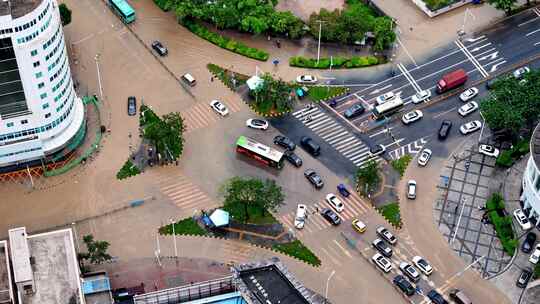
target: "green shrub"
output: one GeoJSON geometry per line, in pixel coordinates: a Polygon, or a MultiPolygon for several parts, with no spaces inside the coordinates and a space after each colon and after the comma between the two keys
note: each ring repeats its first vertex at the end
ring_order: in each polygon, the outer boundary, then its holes
{"type": "Polygon", "coordinates": [[[491,197],[487,200],[486,204],[486,208],[491,211],[496,210],[504,210],[505,206],[504,204],[504,200],[501,194],[499,193],[493,193],[491,197]]]}
{"type": "Polygon", "coordinates": [[[332,62],[332,68],[336,69],[347,68],[356,68],[369,66],[374,65],[381,63],[377,57],[371,56],[355,56],[348,58],[342,57],[320,58],[318,65],[316,59],[299,56],[294,56],[289,59],[289,65],[295,67],[309,68],[322,69],[329,69],[332,62]]]}
{"type": "Polygon", "coordinates": [[[154,3],[161,9],[166,12],[170,10],[171,9],[174,2],[173,1],[165,0],[154,0],[154,3]]]}
{"type": "Polygon", "coordinates": [[[505,208],[504,201],[502,195],[498,193],[494,193],[485,204],[489,211],[488,216],[491,221],[493,225],[497,235],[505,252],[509,255],[513,255],[518,244],[515,234],[513,230],[512,221],[512,217],[508,216],[500,216],[499,212],[505,208]]]}
{"type": "Polygon", "coordinates": [[[310,264],[314,266],[320,266],[321,262],[319,258],[308,248],[304,245],[298,240],[296,240],[289,243],[283,244],[279,244],[273,245],[273,249],[274,249],[287,255],[297,258],[310,264]]]}
{"type": "Polygon", "coordinates": [[[540,263],[537,263],[534,268],[533,278],[536,279],[540,278],[540,263]]]}
{"type": "MultiPolygon", "coordinates": [[[[200,227],[196,221],[191,218],[186,218],[174,223],[174,233],[177,235],[198,235],[202,236],[207,235],[207,231],[200,227]]],[[[162,235],[173,235],[173,225],[169,224],[159,228],[159,233],[162,235]]]]}
{"type": "Polygon", "coordinates": [[[427,7],[432,11],[438,10],[439,9],[450,4],[451,0],[423,0],[427,7]]]}
{"type": "Polygon", "coordinates": [[[310,86],[308,91],[308,95],[314,102],[318,102],[327,100],[334,97],[345,94],[348,90],[348,88],[342,87],[317,86],[310,86]]]}
{"type": "Polygon", "coordinates": [[[496,165],[508,168],[512,166],[514,162],[511,151],[502,151],[502,153],[497,157],[496,161],[496,165]]]}
{"type": "Polygon", "coordinates": [[[383,217],[395,227],[401,227],[402,225],[400,214],[400,211],[399,204],[394,202],[395,203],[390,203],[381,207],[376,208],[383,216],[383,217]]]}
{"type": "Polygon", "coordinates": [[[407,154],[402,157],[396,160],[393,160],[391,163],[392,167],[398,172],[399,172],[400,176],[404,176],[403,175],[408,165],[412,159],[412,156],[408,154],[407,154]]]}
{"type": "Polygon", "coordinates": [[[117,172],[116,177],[119,181],[120,180],[133,176],[137,175],[141,173],[140,169],[136,166],[128,159],[124,164],[121,169],[117,172]]]}

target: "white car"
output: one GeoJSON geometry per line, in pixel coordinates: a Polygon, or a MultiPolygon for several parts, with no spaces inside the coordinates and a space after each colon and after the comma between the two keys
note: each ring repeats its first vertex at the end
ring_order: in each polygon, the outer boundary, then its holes
{"type": "Polygon", "coordinates": [[[534,264],[537,264],[540,259],[540,243],[536,245],[535,249],[529,258],[529,261],[534,264]]]}
{"type": "Polygon", "coordinates": [[[475,87],[472,87],[468,89],[461,93],[459,97],[461,101],[465,102],[468,101],[473,98],[478,94],[479,90],[475,87]]]}
{"type": "Polygon", "coordinates": [[[396,96],[393,92],[389,92],[387,93],[386,93],[377,97],[376,100],[377,105],[381,105],[397,97],[396,96]]]}
{"type": "Polygon", "coordinates": [[[377,266],[386,273],[390,272],[393,267],[389,260],[387,259],[379,253],[375,253],[377,254],[373,255],[372,259],[377,266]]]}
{"type": "Polygon", "coordinates": [[[246,126],[250,128],[262,130],[267,130],[269,125],[268,121],[261,119],[248,119],[246,122],[246,126]]]}
{"type": "Polygon", "coordinates": [[[405,124],[409,124],[416,121],[420,120],[423,116],[423,115],[422,111],[418,110],[414,110],[403,115],[402,118],[402,122],[405,124]]]}
{"type": "Polygon", "coordinates": [[[468,122],[460,126],[460,132],[464,135],[474,132],[480,129],[482,125],[482,124],[480,121],[476,120],[474,121],[468,122]]]}
{"type": "Polygon", "coordinates": [[[225,116],[229,114],[229,112],[227,108],[223,103],[218,100],[212,100],[210,103],[210,107],[217,113],[222,116],[225,116]]]}
{"type": "Polygon", "coordinates": [[[342,212],[344,209],[344,205],[341,201],[335,194],[331,193],[330,193],[326,195],[326,200],[329,204],[331,206],[338,212],[342,212]]]}
{"type": "Polygon", "coordinates": [[[513,72],[513,75],[516,79],[520,79],[524,76],[523,75],[530,72],[530,69],[526,66],[524,66],[517,69],[513,72]]]}
{"type": "Polygon", "coordinates": [[[462,116],[464,117],[472,113],[478,109],[478,103],[474,101],[472,101],[470,102],[465,104],[458,109],[458,113],[462,116]]]}
{"type": "Polygon", "coordinates": [[[419,256],[415,256],[412,260],[415,266],[423,273],[428,276],[433,272],[433,268],[426,259],[423,258],[419,256]]]}
{"type": "Polygon", "coordinates": [[[417,188],[417,184],[415,180],[409,180],[407,184],[407,197],[410,199],[415,199],[416,197],[417,188]]]}
{"type": "Polygon", "coordinates": [[[489,156],[497,158],[499,155],[499,149],[495,148],[496,147],[489,145],[483,144],[479,146],[479,153],[489,156]]]}
{"type": "Polygon", "coordinates": [[[426,166],[431,157],[432,153],[433,152],[429,149],[425,148],[426,149],[423,149],[417,161],[420,166],[426,166]]]}
{"type": "Polygon", "coordinates": [[[412,101],[415,105],[416,104],[423,102],[427,100],[431,97],[431,91],[429,90],[423,90],[412,96],[412,101]]]}
{"type": "Polygon", "coordinates": [[[524,214],[523,210],[518,208],[513,212],[514,217],[523,230],[528,230],[532,228],[532,225],[525,214],[524,214]]]}
{"type": "Polygon", "coordinates": [[[397,239],[388,229],[383,226],[379,226],[376,230],[377,235],[378,235],[386,241],[392,245],[395,245],[397,241],[397,239]]]}
{"type": "Polygon", "coordinates": [[[307,206],[303,204],[298,204],[296,214],[294,221],[294,224],[295,228],[300,229],[301,229],[304,227],[306,218],[307,218],[307,206]]]}
{"type": "Polygon", "coordinates": [[[401,262],[399,266],[400,270],[408,277],[414,282],[417,282],[420,278],[420,273],[410,264],[406,262],[401,262]]]}
{"type": "Polygon", "coordinates": [[[313,84],[317,82],[318,80],[315,76],[311,75],[301,75],[297,77],[296,80],[297,83],[306,84],[313,84]]]}

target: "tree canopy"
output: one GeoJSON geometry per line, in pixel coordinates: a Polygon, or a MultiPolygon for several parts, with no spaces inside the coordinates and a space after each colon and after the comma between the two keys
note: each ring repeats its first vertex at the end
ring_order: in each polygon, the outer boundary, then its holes
{"type": "Polygon", "coordinates": [[[72,17],[72,12],[67,6],[65,3],[61,3],[58,7],[60,15],[62,25],[64,26],[68,25],[71,21],[72,17]]]}
{"type": "Polygon", "coordinates": [[[510,14],[512,10],[516,5],[517,0],[487,0],[487,2],[495,7],[496,9],[505,11],[507,13],[505,14],[510,14]]]}
{"type": "Polygon", "coordinates": [[[356,173],[356,180],[358,189],[363,193],[367,194],[373,191],[375,187],[380,183],[380,177],[378,173],[378,164],[373,160],[371,160],[366,163],[364,167],[358,169],[356,173]]]}
{"type": "Polygon", "coordinates": [[[141,112],[140,122],[144,129],[144,137],[152,142],[152,143],[161,154],[171,160],[175,160],[182,154],[184,145],[183,133],[185,129],[185,126],[182,118],[178,112],[175,112],[164,115],[160,118],[149,108],[145,105],[141,105],[140,114],[141,112]]]}
{"type": "Polygon", "coordinates": [[[257,111],[264,114],[275,113],[288,113],[293,107],[292,88],[289,84],[280,79],[278,80],[273,79],[269,73],[267,73],[262,76],[263,82],[261,85],[251,92],[251,94],[254,99],[254,106],[257,111]]]}
{"type": "Polygon", "coordinates": [[[87,248],[87,252],[83,253],[79,253],[79,259],[83,260],[87,260],[93,264],[100,264],[107,261],[111,260],[112,258],[107,252],[110,245],[107,241],[101,241],[95,240],[93,235],[90,234],[83,237],[83,241],[87,248]]]}

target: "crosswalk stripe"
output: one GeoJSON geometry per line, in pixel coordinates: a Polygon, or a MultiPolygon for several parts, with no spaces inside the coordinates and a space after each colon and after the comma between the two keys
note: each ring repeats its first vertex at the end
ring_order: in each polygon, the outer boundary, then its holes
{"type": "Polygon", "coordinates": [[[173,188],[180,186],[191,184],[189,181],[181,181],[165,186],[164,186],[160,188],[162,191],[166,191],[173,188]]]}
{"type": "Polygon", "coordinates": [[[356,215],[359,215],[364,213],[362,209],[357,206],[356,204],[350,203],[347,205],[356,212],[356,215]]]}
{"type": "Polygon", "coordinates": [[[178,194],[179,193],[185,193],[185,192],[190,190],[191,189],[196,189],[196,187],[192,184],[188,182],[188,183],[183,184],[175,186],[177,187],[167,189],[165,190],[162,189],[162,192],[170,196],[173,196],[178,194]]]}
{"type": "Polygon", "coordinates": [[[354,151],[362,151],[365,147],[362,142],[358,141],[357,141],[348,146],[341,147],[341,148],[337,150],[342,153],[345,157],[345,153],[348,153],[353,151],[354,148],[354,151]],[[359,146],[360,150],[355,149],[355,147],[357,147],[359,146]]]}
{"type": "Polygon", "coordinates": [[[331,259],[333,263],[339,266],[341,266],[342,265],[340,261],[332,256],[324,247],[320,247],[320,251],[321,249],[325,254],[327,256],[331,259]]]}
{"type": "Polygon", "coordinates": [[[174,198],[185,202],[189,201],[198,201],[195,199],[201,199],[205,197],[206,197],[206,195],[198,190],[199,189],[194,189],[193,191],[186,194],[186,195],[179,194],[174,198]]]}
{"type": "Polygon", "coordinates": [[[370,157],[370,153],[367,151],[363,152],[365,153],[360,153],[353,156],[347,156],[348,159],[354,162],[357,160],[361,160],[366,158],[369,157],[370,157]]]}
{"type": "Polygon", "coordinates": [[[336,142],[343,138],[345,136],[349,134],[349,132],[345,131],[343,132],[338,135],[337,135],[334,137],[329,138],[328,141],[329,144],[332,145],[336,142]]]}
{"type": "Polygon", "coordinates": [[[334,146],[335,149],[336,147],[336,150],[340,151],[340,149],[346,145],[351,141],[355,140],[356,138],[356,137],[351,135],[350,137],[344,140],[340,143],[339,144],[334,146]]]}
{"type": "Polygon", "coordinates": [[[322,134],[322,133],[326,132],[326,130],[334,128],[337,126],[339,126],[339,124],[333,121],[332,120],[329,124],[325,124],[315,127],[317,128],[312,128],[313,131],[318,134],[322,134]],[[323,127],[322,128],[322,129],[319,128],[323,127]]]}
{"type": "Polygon", "coordinates": [[[205,120],[204,118],[198,110],[197,112],[198,106],[197,104],[196,106],[192,107],[188,112],[194,123],[194,125],[196,128],[200,128],[204,126],[205,124],[205,120]]]}
{"type": "Polygon", "coordinates": [[[332,118],[326,117],[320,120],[316,121],[315,120],[309,123],[304,124],[311,129],[315,130],[316,127],[327,122],[333,121],[330,119],[332,118]]]}
{"type": "Polygon", "coordinates": [[[363,203],[359,201],[351,200],[351,204],[357,208],[361,210],[361,213],[366,213],[369,209],[368,207],[363,204],[363,203]]]}
{"type": "MultiPolygon", "coordinates": [[[[362,168],[366,166],[367,164],[367,162],[362,162],[364,163],[360,163],[356,164],[355,162],[355,164],[357,167],[362,168]]],[[[376,157],[372,159],[377,163],[379,163],[383,160],[380,158],[376,157]]]]}
{"type": "Polygon", "coordinates": [[[318,132],[316,132],[321,138],[327,135],[335,132],[344,131],[344,130],[341,126],[337,125],[338,126],[332,126],[332,128],[327,128],[318,132]]]}
{"type": "Polygon", "coordinates": [[[319,112],[319,109],[317,108],[309,109],[304,108],[304,109],[299,110],[291,114],[293,115],[293,116],[298,118],[299,116],[303,116],[303,115],[312,113],[317,112],[319,112]]]}
{"type": "Polygon", "coordinates": [[[323,136],[320,136],[325,140],[333,135],[337,134],[338,133],[342,131],[339,129],[337,130],[333,130],[332,132],[328,133],[323,136]]]}
{"type": "Polygon", "coordinates": [[[350,155],[354,155],[354,154],[363,152],[368,150],[368,147],[364,146],[363,146],[358,149],[344,150],[346,151],[341,153],[346,157],[349,157],[350,155]]]}
{"type": "Polygon", "coordinates": [[[353,257],[348,250],[346,250],[341,244],[340,245],[338,241],[334,239],[333,241],[347,256],[351,258],[353,257]]]}

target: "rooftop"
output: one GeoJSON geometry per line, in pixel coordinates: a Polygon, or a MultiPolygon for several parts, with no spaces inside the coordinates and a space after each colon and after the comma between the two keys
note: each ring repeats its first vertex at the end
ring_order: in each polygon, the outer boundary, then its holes
{"type": "Polygon", "coordinates": [[[29,248],[27,242],[27,236],[25,227],[21,227],[19,228],[11,229],[8,231],[9,235],[10,248],[11,252],[14,276],[15,283],[25,282],[33,280],[32,268],[30,264],[30,255],[29,248]]]}
{"type": "Polygon", "coordinates": [[[530,143],[531,147],[531,156],[535,162],[537,168],[540,169],[540,123],[539,123],[533,132],[530,143]]]}
{"type": "Polygon", "coordinates": [[[42,0],[2,0],[0,3],[0,16],[10,15],[11,13],[12,18],[18,18],[23,16],[34,10],[38,6],[44,1],[42,0]]]}
{"type": "Polygon", "coordinates": [[[10,274],[8,266],[7,251],[7,241],[0,241],[0,303],[11,303],[11,298],[12,292],[10,282],[10,274]]]}

